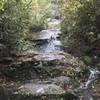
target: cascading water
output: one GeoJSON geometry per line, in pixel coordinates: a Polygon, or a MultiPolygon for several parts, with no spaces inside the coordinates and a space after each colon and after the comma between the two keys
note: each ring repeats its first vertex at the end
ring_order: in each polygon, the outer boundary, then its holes
{"type": "MultiPolygon", "coordinates": [[[[61,24],[61,19],[59,18],[60,19],[56,19],[56,16],[60,17],[60,13],[59,15],[58,10],[57,6],[59,5],[54,5],[53,9],[52,7],[51,17],[47,19],[47,28],[46,29],[41,31],[41,32],[38,33],[40,34],[33,34],[35,35],[34,40],[37,40],[35,42],[36,44],[33,49],[34,49],[34,51],[44,54],[45,56],[49,53],[53,53],[64,51],[61,49],[61,45],[62,45],[60,40],[57,38],[61,37],[59,35],[61,34],[61,30],[60,27],[61,29],[60,22],[61,24]]],[[[51,54],[51,59],[53,55],[51,54]]]]}
{"type": "Polygon", "coordinates": [[[92,92],[91,88],[92,90],[92,83],[99,78],[100,73],[99,70],[91,68],[89,70],[90,74],[88,79],[85,83],[81,84],[81,86],[79,88],[75,89],[75,92],[79,93],[80,91],[83,95],[84,100],[95,100],[93,96],[92,92]]]}

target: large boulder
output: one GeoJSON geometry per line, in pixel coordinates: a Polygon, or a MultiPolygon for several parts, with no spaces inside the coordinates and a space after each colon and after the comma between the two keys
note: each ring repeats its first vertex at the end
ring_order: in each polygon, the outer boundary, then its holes
{"type": "Polygon", "coordinates": [[[54,38],[59,37],[59,34],[62,33],[58,30],[53,30],[47,29],[49,30],[42,30],[41,32],[35,33],[32,35],[32,33],[29,37],[30,40],[35,42],[36,40],[36,42],[41,41],[42,42],[43,41],[50,40],[53,36],[54,38]]]}
{"type": "Polygon", "coordinates": [[[29,94],[33,96],[47,95],[63,95],[65,92],[62,88],[54,84],[39,84],[29,83],[24,85],[23,84],[20,88],[19,86],[19,93],[27,95],[29,95],[29,94]]]}

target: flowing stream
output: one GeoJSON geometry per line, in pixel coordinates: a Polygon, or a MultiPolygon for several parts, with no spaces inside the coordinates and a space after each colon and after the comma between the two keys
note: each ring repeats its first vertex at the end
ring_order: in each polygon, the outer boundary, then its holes
{"type": "Polygon", "coordinates": [[[44,59],[45,59],[45,58],[49,60],[50,59],[54,60],[55,59],[58,57],[60,52],[64,52],[63,51],[61,48],[62,44],[59,38],[60,38],[61,31],[60,22],[61,24],[60,13],[59,15],[58,11],[57,4],[52,10],[51,15],[52,15],[51,17],[47,19],[47,28],[43,30],[38,33],[34,34],[34,40],[33,38],[35,45],[33,49],[35,51],[39,53],[40,54],[42,54],[44,59]]]}
{"type": "Polygon", "coordinates": [[[81,85],[80,87],[75,90],[77,93],[81,92],[83,94],[84,100],[95,100],[93,96],[92,89],[92,83],[96,81],[94,80],[97,80],[99,78],[100,74],[99,70],[91,68],[89,69],[89,73],[90,73],[88,78],[86,82],[82,84],[81,85]]]}
{"type": "Polygon", "coordinates": [[[43,30],[38,34],[36,34],[35,39],[36,37],[36,42],[35,40],[36,46],[34,47],[34,51],[35,50],[41,53],[47,53],[59,51],[61,50],[60,47],[62,45],[60,40],[58,39],[61,32],[59,26],[60,28],[60,24],[61,20],[55,19],[53,19],[49,18],[48,21],[48,29],[44,30],[43,30]]]}

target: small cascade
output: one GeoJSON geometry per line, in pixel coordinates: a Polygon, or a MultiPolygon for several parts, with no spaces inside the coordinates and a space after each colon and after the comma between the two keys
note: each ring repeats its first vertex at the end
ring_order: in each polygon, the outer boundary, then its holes
{"type": "Polygon", "coordinates": [[[38,52],[39,56],[39,58],[48,59],[48,60],[52,59],[53,60],[61,58],[61,59],[66,57],[61,57],[64,56],[60,54],[64,51],[63,50],[61,47],[62,47],[62,44],[59,38],[60,38],[61,30],[61,25],[60,27],[61,21],[60,16],[58,8],[58,7],[57,3],[56,5],[53,4],[54,7],[52,7],[51,17],[47,19],[47,28],[43,30],[38,33],[34,34],[34,36],[33,41],[35,45],[34,44],[33,51],[34,51],[38,52]],[[57,18],[58,17],[60,18],[57,18]]]}
{"type": "Polygon", "coordinates": [[[81,84],[81,86],[79,88],[75,89],[75,93],[76,91],[78,94],[80,91],[83,95],[84,100],[94,100],[93,94],[92,91],[92,83],[96,81],[94,80],[97,80],[98,79],[100,74],[99,70],[91,68],[90,67],[89,72],[90,74],[87,81],[85,83],[81,84]]]}
{"type": "Polygon", "coordinates": [[[58,39],[60,34],[61,34],[60,27],[60,23],[61,21],[57,19],[50,19],[49,17],[48,22],[48,28],[44,30],[41,31],[40,34],[35,34],[37,35],[34,40],[37,40],[35,41],[36,45],[34,48],[34,50],[39,52],[40,53],[47,53],[59,51],[62,49],[60,49],[61,43],[62,42],[58,39]],[[40,40],[40,44],[39,42],[40,40]],[[40,45],[37,45],[38,44],[40,45]]]}

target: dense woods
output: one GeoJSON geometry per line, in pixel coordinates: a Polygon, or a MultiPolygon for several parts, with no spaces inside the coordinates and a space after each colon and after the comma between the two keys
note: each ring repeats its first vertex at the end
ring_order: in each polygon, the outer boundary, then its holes
{"type": "Polygon", "coordinates": [[[23,47],[24,47],[23,45],[27,44],[28,42],[23,40],[28,36],[26,36],[29,30],[29,29],[34,31],[38,29],[40,29],[44,27],[45,27],[46,22],[45,17],[46,19],[49,15],[49,4],[47,7],[48,1],[46,0],[40,4],[35,0],[31,1],[32,0],[1,0],[0,3],[0,38],[1,42],[7,46],[12,49],[18,49],[18,50],[23,47]],[[20,47],[21,45],[22,47],[20,47]]]}
{"type": "Polygon", "coordinates": [[[89,42],[86,44],[91,43],[97,40],[99,41],[100,36],[99,35],[99,25],[100,23],[99,18],[100,14],[99,9],[100,9],[99,7],[100,1],[98,0],[82,0],[84,1],[80,0],[82,1],[78,0],[67,0],[67,1],[62,8],[62,29],[63,33],[65,33],[68,37],[72,37],[77,38],[75,39],[81,38],[87,42],[89,42]]]}
{"type": "Polygon", "coordinates": [[[100,0],[0,0],[0,100],[100,100],[100,82],[99,80],[100,72],[100,0]]]}
{"type": "Polygon", "coordinates": [[[95,39],[100,37],[98,37],[99,33],[99,13],[100,15],[99,8],[100,10],[99,5],[100,4],[99,0],[87,0],[83,1],[77,0],[70,1],[72,0],[68,1],[67,1],[65,5],[64,3],[64,7],[61,9],[63,9],[62,14],[63,19],[62,30],[66,33],[70,33],[68,34],[73,33],[73,34],[76,33],[77,35],[81,35],[92,41],[93,41],[94,37],[95,39]],[[65,28],[66,24],[69,27],[65,28]]]}

